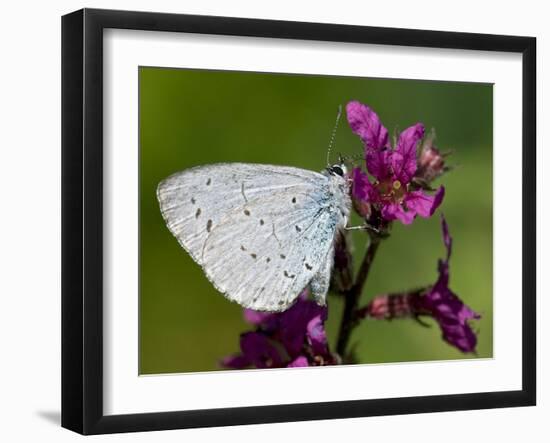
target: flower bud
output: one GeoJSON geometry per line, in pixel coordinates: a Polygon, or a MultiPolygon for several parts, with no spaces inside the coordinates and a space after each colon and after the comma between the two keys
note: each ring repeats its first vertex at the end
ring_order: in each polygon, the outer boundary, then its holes
{"type": "Polygon", "coordinates": [[[426,183],[429,183],[444,173],[447,169],[445,165],[445,155],[441,153],[434,143],[435,137],[435,131],[432,129],[431,133],[426,138],[423,142],[420,151],[416,173],[416,177],[426,183]]]}
{"type": "Polygon", "coordinates": [[[341,232],[338,236],[335,243],[334,266],[332,277],[332,284],[334,289],[339,292],[342,293],[350,289],[353,284],[353,267],[352,256],[346,237],[345,233],[341,232]]]}
{"type": "Polygon", "coordinates": [[[358,317],[363,318],[368,317],[381,320],[389,320],[401,318],[411,317],[415,315],[418,293],[404,293],[384,295],[380,295],[376,297],[364,308],[358,311],[358,317]]]}

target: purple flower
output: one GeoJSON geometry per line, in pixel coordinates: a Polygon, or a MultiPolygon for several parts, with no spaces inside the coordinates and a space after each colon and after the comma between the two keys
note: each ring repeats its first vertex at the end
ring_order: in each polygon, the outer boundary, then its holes
{"type": "Polygon", "coordinates": [[[477,338],[468,321],[480,319],[480,315],[475,312],[461,301],[459,297],[449,288],[449,263],[452,247],[452,238],[449,233],[447,224],[443,216],[441,218],[443,238],[447,253],[445,260],[439,260],[438,267],[438,278],[435,284],[427,288],[406,293],[377,296],[365,307],[356,312],[359,318],[371,317],[377,319],[393,319],[426,315],[433,317],[441,327],[443,339],[463,352],[475,352],[477,338]]]}
{"type": "Polygon", "coordinates": [[[442,186],[432,195],[414,187],[413,179],[417,170],[417,145],[424,135],[424,127],[420,122],[402,131],[393,149],[388,140],[388,131],[382,124],[377,114],[367,106],[356,101],[348,102],[346,109],[348,120],[351,128],[361,139],[364,145],[366,165],[368,171],[373,180],[359,168],[354,168],[352,177],[353,181],[352,194],[354,198],[356,208],[362,208],[360,214],[365,216],[367,204],[376,207],[386,221],[400,220],[403,224],[410,224],[418,214],[423,217],[430,217],[440,205],[444,196],[444,187],[442,186]]]}
{"type": "Polygon", "coordinates": [[[293,358],[301,353],[305,340],[310,338],[308,327],[310,321],[316,318],[320,319],[320,327],[324,329],[324,322],[327,317],[327,310],[326,306],[319,306],[314,301],[301,299],[290,308],[279,315],[279,327],[274,336],[278,338],[285,348],[290,357],[293,358]]]}
{"type": "Polygon", "coordinates": [[[295,359],[289,363],[288,363],[287,367],[308,367],[309,365],[308,361],[306,356],[300,355],[295,359]]]}
{"type": "Polygon", "coordinates": [[[476,347],[477,339],[468,322],[474,319],[479,319],[482,317],[461,301],[457,295],[449,288],[449,262],[452,246],[452,239],[449,233],[446,221],[442,215],[441,219],[442,223],[443,238],[447,251],[447,255],[445,260],[440,260],[438,266],[439,277],[437,281],[425,295],[420,300],[420,308],[429,312],[439,324],[442,330],[444,340],[456,347],[463,352],[474,352],[476,347]]]}
{"type": "Polygon", "coordinates": [[[241,369],[250,366],[254,366],[258,368],[262,368],[281,367],[282,363],[281,357],[275,345],[269,340],[267,336],[257,332],[248,332],[241,335],[240,344],[242,354],[227,357],[222,360],[222,365],[226,367],[237,369],[241,369]]]}
{"type": "Polygon", "coordinates": [[[241,353],[223,358],[220,365],[228,368],[239,369],[250,367],[262,368],[312,366],[317,365],[336,364],[336,359],[329,351],[324,324],[327,318],[327,307],[318,305],[313,300],[309,300],[307,291],[303,291],[294,305],[286,311],[279,313],[267,313],[244,309],[244,319],[257,328],[255,331],[242,334],[240,341],[241,353]]]}

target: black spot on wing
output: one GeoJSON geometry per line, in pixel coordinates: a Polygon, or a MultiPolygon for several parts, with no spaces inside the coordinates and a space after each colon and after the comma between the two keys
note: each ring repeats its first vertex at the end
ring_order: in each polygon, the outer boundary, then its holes
{"type": "Polygon", "coordinates": [[[285,277],[292,279],[296,277],[296,275],[294,274],[292,274],[285,270],[283,274],[284,274],[285,277]]]}

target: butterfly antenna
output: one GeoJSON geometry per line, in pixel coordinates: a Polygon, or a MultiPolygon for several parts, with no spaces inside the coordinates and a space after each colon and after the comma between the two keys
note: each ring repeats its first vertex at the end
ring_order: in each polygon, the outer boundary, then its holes
{"type": "Polygon", "coordinates": [[[340,157],[342,161],[352,163],[350,164],[354,164],[364,159],[364,154],[362,153],[358,153],[360,154],[352,155],[341,155],[340,157]]]}
{"type": "Polygon", "coordinates": [[[336,119],[335,124],[332,131],[330,140],[327,152],[327,166],[330,166],[330,153],[334,143],[337,129],[339,121],[341,116],[342,111],[342,107],[340,104],[338,107],[338,111],[336,119]]]}

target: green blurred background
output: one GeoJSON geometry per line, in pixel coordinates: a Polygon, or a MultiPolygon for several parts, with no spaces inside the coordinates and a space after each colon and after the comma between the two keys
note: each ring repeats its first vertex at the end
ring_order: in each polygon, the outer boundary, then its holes
{"type": "MultiPolygon", "coordinates": [[[[238,351],[239,334],[250,328],[242,319],[242,309],[219,294],[167,229],[161,216],[155,194],[157,184],[170,174],[193,166],[215,162],[251,162],[287,165],[319,171],[324,168],[327,147],[339,105],[356,99],[372,107],[392,134],[395,128],[403,129],[416,122],[423,122],[427,129],[436,128],[438,148],[455,151],[448,162],[457,167],[437,181],[446,186],[446,196],[440,210],[445,213],[454,241],[451,263],[451,288],[483,318],[473,325],[478,334],[478,357],[492,357],[493,329],[492,286],[492,85],[463,83],[193,70],[142,67],[139,72],[140,126],[140,374],[217,370],[220,357],[238,351]]],[[[436,260],[444,255],[438,215],[427,220],[419,218],[409,228],[396,222],[391,237],[381,245],[361,300],[362,305],[379,293],[395,292],[436,282],[436,260]]],[[[473,358],[477,356],[463,354],[442,341],[439,328],[430,320],[432,327],[426,328],[411,320],[365,321],[354,332],[351,342],[361,362],[371,363],[473,358]]],[[[360,140],[351,131],[343,114],[337,133],[334,152],[357,154],[363,152],[360,140]]],[[[328,333],[333,347],[342,308],[341,299],[329,295],[328,333]]],[[[366,235],[356,231],[353,235],[356,263],[362,257],[366,235]]]]}

